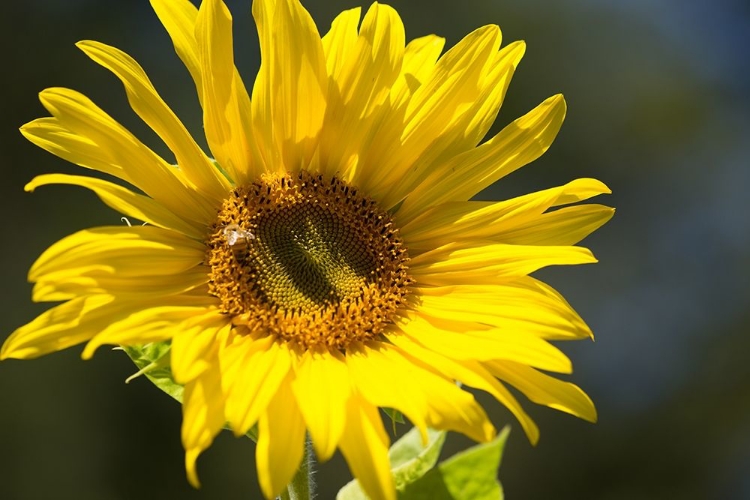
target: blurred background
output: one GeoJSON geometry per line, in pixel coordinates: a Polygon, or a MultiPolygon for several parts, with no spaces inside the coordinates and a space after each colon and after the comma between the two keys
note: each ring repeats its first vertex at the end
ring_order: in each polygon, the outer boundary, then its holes
{"type": "MultiPolygon", "coordinates": [[[[504,43],[524,38],[529,46],[492,133],[554,93],[565,93],[569,115],[554,145],[543,158],[491,187],[481,198],[500,199],[561,184],[578,177],[596,177],[609,185],[615,194],[602,201],[618,208],[614,219],[585,242],[601,260],[600,265],[547,270],[539,275],[561,290],[593,328],[597,341],[564,345],[577,371],[569,378],[586,390],[597,404],[601,421],[594,426],[545,408],[526,405],[543,432],[539,446],[531,447],[516,422],[497,404],[481,396],[499,427],[509,422],[513,428],[500,474],[508,499],[750,499],[750,227],[747,188],[750,184],[750,4],[744,0],[567,1],[513,0],[447,2],[394,0],[411,38],[433,33],[447,37],[448,47],[479,26],[495,22],[503,29],[504,43]]],[[[80,361],[80,347],[32,361],[0,362],[0,498],[26,500],[45,498],[106,499],[236,499],[261,498],[254,474],[254,444],[223,433],[198,462],[204,489],[194,491],[185,480],[179,434],[180,406],[141,378],[125,386],[123,380],[136,370],[123,353],[102,348],[90,362],[80,361]]],[[[80,39],[96,39],[128,51],[145,67],[156,87],[197,136],[201,136],[200,112],[193,85],[146,0],[26,0],[6,5],[0,23],[5,68],[0,84],[0,161],[3,171],[0,200],[3,229],[0,340],[47,307],[31,303],[26,273],[33,260],[51,243],[75,230],[95,225],[120,224],[119,215],[100,204],[93,194],[76,187],[45,187],[35,194],[23,193],[23,185],[37,174],[78,170],[25,141],[17,130],[24,122],[46,115],[35,94],[46,87],[63,86],[82,91],[158,151],[165,149],[129,109],[119,82],[73,46],[80,39]]],[[[251,82],[259,64],[257,40],[248,0],[229,1],[235,20],[236,60],[247,82],[251,82]]],[[[319,469],[320,498],[331,499],[350,474],[339,457],[319,469]]],[[[360,5],[356,0],[304,1],[323,33],[339,10],[360,5]]],[[[445,451],[448,455],[470,444],[451,434],[445,451]]]]}

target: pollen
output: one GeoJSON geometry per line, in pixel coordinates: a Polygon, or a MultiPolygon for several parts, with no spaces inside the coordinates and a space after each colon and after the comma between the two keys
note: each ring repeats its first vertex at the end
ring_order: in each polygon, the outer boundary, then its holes
{"type": "Polygon", "coordinates": [[[408,273],[408,254],[389,214],[378,207],[375,201],[359,194],[357,190],[336,177],[328,178],[303,171],[295,175],[267,175],[250,185],[236,188],[224,202],[207,239],[207,262],[210,267],[209,292],[220,299],[222,311],[233,317],[234,324],[247,326],[247,331],[272,335],[305,348],[322,347],[344,350],[352,341],[364,341],[381,337],[405,305],[411,279],[408,273]]]}

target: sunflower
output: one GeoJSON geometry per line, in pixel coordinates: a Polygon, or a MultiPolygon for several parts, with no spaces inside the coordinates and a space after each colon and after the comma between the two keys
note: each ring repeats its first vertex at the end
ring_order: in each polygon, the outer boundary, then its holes
{"type": "Polygon", "coordinates": [[[231,15],[221,0],[204,0],[198,9],[187,0],[150,0],[196,85],[210,155],[203,151],[154,88],[142,68],[128,54],[99,42],[83,41],[77,47],[121,80],[133,111],[165,142],[175,158],[163,159],[82,94],[65,88],[44,89],[39,98],[52,116],[35,120],[20,129],[31,142],[70,162],[120,179],[117,183],[86,176],[51,174],[38,176],[25,187],[28,192],[46,184],[72,184],[93,190],[106,205],[145,225],[117,225],[84,230],[63,238],[44,252],[29,271],[34,300],[62,302],[15,331],[2,346],[1,358],[32,358],[85,342],[84,359],[105,343],[131,347],[169,341],[172,375],[184,387],[182,436],[188,480],[197,487],[196,459],[226,424],[240,437],[257,425],[257,466],[262,493],[271,498],[286,486],[302,461],[306,432],[322,461],[339,449],[367,493],[374,498],[396,498],[387,455],[389,440],[378,408],[396,409],[426,435],[427,427],[458,431],[478,441],[491,440],[496,430],[467,387],[488,391],[515,415],[532,443],[538,440],[538,429],[506,385],[512,385],[532,401],[593,421],[597,416],[591,400],[577,387],[544,372],[571,373],[570,359],[548,341],[588,338],[592,332],[558,292],[528,275],[544,266],[595,263],[590,251],[575,244],[611,218],[612,208],[575,203],[610,191],[603,183],[589,178],[500,202],[469,201],[480,191],[547,151],[563,122],[567,106],[561,94],[551,97],[483,143],[526,46],[518,41],[501,48],[501,31],[494,24],[477,29],[443,54],[444,39],[432,35],[405,42],[404,26],[394,8],[374,3],[361,19],[360,8],[341,12],[323,38],[299,0],[255,0],[252,10],[259,33],[262,63],[250,94],[234,66],[231,15]]]}

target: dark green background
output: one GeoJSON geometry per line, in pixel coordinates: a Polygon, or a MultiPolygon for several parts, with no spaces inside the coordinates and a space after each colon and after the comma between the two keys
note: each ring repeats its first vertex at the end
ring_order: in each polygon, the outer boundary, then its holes
{"type": "MultiPolygon", "coordinates": [[[[505,410],[483,397],[498,427],[509,421],[514,427],[500,476],[510,499],[750,498],[750,313],[750,228],[746,189],[750,181],[747,146],[750,139],[750,8],[745,0],[565,1],[516,0],[443,2],[394,1],[406,24],[408,38],[436,32],[453,44],[472,29],[488,23],[500,24],[506,41],[526,39],[528,52],[510,88],[495,130],[553,94],[563,92],[569,104],[568,118],[555,144],[543,158],[483,193],[486,199],[503,198],[589,176],[604,180],[616,193],[605,201],[619,209],[613,221],[585,242],[601,260],[600,265],[544,271],[541,276],[559,288],[592,326],[598,340],[565,345],[577,368],[572,378],[596,400],[601,421],[593,426],[554,411],[527,405],[543,431],[539,445],[533,449],[505,410]]],[[[123,354],[103,347],[91,362],[80,361],[80,347],[36,360],[0,362],[0,499],[258,498],[252,443],[223,434],[198,462],[204,489],[193,491],[184,479],[179,406],[140,378],[127,386],[122,381],[135,370],[123,354]]],[[[74,230],[100,224],[120,224],[119,216],[99,203],[93,194],[76,187],[44,187],[34,194],[23,193],[23,185],[38,173],[81,171],[26,142],[16,128],[45,113],[35,95],[47,86],[67,86],[84,92],[161,153],[164,149],[128,108],[120,83],[73,46],[79,39],[94,39],[118,46],[138,59],[162,94],[195,133],[200,134],[200,113],[193,85],[146,0],[27,0],[7,4],[0,19],[3,63],[0,106],[0,140],[3,292],[0,339],[46,308],[32,303],[25,273],[35,258],[51,243],[74,230]]],[[[249,87],[258,65],[257,42],[246,1],[232,1],[238,63],[249,87]]],[[[320,498],[331,498],[349,473],[338,457],[319,470],[320,498]]],[[[357,1],[305,2],[324,32],[335,13],[357,1]]],[[[454,434],[449,439],[450,453],[468,444],[454,434]]]]}

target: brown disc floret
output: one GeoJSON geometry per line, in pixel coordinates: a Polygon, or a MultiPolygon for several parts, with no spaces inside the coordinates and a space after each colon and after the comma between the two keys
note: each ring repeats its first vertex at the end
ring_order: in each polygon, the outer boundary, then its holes
{"type": "Polygon", "coordinates": [[[388,213],[380,209],[376,203],[336,177],[328,178],[303,171],[294,175],[267,175],[250,185],[236,188],[224,203],[207,239],[207,261],[210,267],[209,291],[220,299],[223,312],[232,315],[235,325],[246,325],[249,331],[259,331],[308,348],[316,346],[343,349],[352,341],[363,341],[379,337],[404,305],[410,279],[407,266],[408,255],[388,213]]]}

